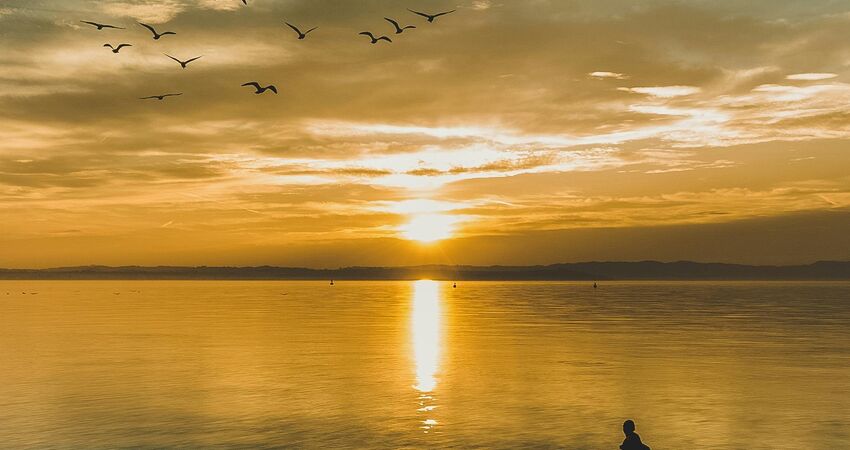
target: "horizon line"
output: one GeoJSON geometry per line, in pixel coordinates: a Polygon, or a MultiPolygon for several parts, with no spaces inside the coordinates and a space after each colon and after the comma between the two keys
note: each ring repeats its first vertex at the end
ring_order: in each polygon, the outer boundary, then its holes
{"type": "Polygon", "coordinates": [[[751,265],[724,263],[704,263],[689,261],[664,262],[647,260],[634,262],[624,261],[603,261],[526,266],[513,266],[493,265],[488,266],[431,264],[426,265],[385,267],[375,266],[354,266],[331,269],[320,269],[301,267],[265,266],[106,266],[96,265],[61,267],[38,269],[0,269],[0,280],[103,280],[132,279],[163,280],[316,280],[327,279],[350,280],[406,280],[425,279],[467,281],[540,281],[691,280],[729,280],[788,280],[850,280],[850,261],[822,261],[801,265],[751,265]]]}

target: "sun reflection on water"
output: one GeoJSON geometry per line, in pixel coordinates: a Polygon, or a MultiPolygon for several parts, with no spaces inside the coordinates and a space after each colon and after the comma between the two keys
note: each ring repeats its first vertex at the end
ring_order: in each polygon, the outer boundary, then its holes
{"type": "MultiPolygon", "coordinates": [[[[416,380],[414,387],[420,394],[418,398],[421,413],[431,413],[437,406],[432,403],[436,400],[432,393],[436,388],[437,384],[436,375],[438,371],[440,362],[441,302],[438,282],[428,280],[419,280],[414,283],[413,304],[411,321],[416,380]]],[[[422,428],[427,432],[435,427],[438,422],[432,418],[425,418],[422,428]]]]}

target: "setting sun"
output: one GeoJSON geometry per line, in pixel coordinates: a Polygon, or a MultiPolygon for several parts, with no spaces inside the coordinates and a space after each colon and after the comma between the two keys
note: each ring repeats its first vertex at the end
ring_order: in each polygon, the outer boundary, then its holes
{"type": "Polygon", "coordinates": [[[438,214],[427,214],[421,215],[413,216],[408,223],[400,227],[400,231],[403,236],[408,239],[424,243],[429,243],[434,242],[452,237],[457,220],[455,217],[438,214]]]}

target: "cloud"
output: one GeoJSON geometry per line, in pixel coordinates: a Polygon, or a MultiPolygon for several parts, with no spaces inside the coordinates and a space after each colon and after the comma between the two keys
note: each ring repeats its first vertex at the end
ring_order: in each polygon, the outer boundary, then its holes
{"type": "Polygon", "coordinates": [[[752,92],[766,94],[763,98],[772,102],[799,101],[817,98],[828,92],[846,92],[847,85],[812,85],[804,87],[770,84],[757,86],[752,92]]]}
{"type": "Polygon", "coordinates": [[[241,5],[237,2],[231,2],[219,0],[197,0],[198,6],[203,9],[209,9],[223,11],[231,11],[239,9],[241,5]]]}
{"type": "Polygon", "coordinates": [[[663,98],[669,98],[692,95],[701,92],[701,88],[692,86],[657,86],[655,87],[646,87],[618,88],[618,90],[628,92],[648,95],[649,96],[663,98]]]}
{"type": "Polygon", "coordinates": [[[117,17],[131,17],[137,20],[154,23],[154,24],[167,22],[182,12],[187,8],[186,2],[181,0],[137,0],[133,1],[116,1],[104,2],[101,6],[102,11],[109,15],[117,17]]]}
{"type": "Polygon", "coordinates": [[[495,7],[494,6],[491,1],[487,0],[476,0],[472,2],[471,9],[481,11],[487,10],[493,7],[495,7]]]}
{"type": "MultiPolygon", "coordinates": [[[[8,218],[0,245],[74,228],[82,238],[129,236],[142,232],[189,233],[192,248],[236,248],[251,242],[306,245],[317,242],[397,237],[403,208],[428,199],[420,214],[468,215],[472,219],[458,224],[465,236],[526,230],[589,226],[654,226],[664,221],[737,220],[755,211],[766,215],[843,205],[848,186],[846,141],[850,136],[850,86],[839,81],[847,47],[839,37],[848,24],[846,17],[821,15],[836,9],[822,1],[808,2],[811,13],[785,5],[662,1],[634,8],[627,2],[468,2],[439,26],[424,26],[390,46],[375,47],[356,39],[357,30],[386,25],[377,14],[399,6],[387,0],[362,3],[341,2],[332,9],[320,2],[255,2],[246,8],[237,0],[124,0],[104,2],[43,0],[37,8],[4,8],[0,63],[0,206],[8,218]],[[308,40],[298,41],[280,21],[288,17],[321,27],[308,40]],[[179,34],[155,41],[135,21],[165,22],[179,34]],[[257,96],[239,85],[250,80],[277,84],[281,95],[257,96]],[[110,32],[79,27],[78,16],[118,24],[128,29],[110,32]],[[178,90],[185,95],[162,102],[141,102],[138,97],[178,90]],[[115,56],[101,46],[105,41],[125,40],[135,45],[115,56]],[[185,70],[161,54],[204,57],[185,70]],[[817,181],[830,187],[808,190],[800,183],[817,181]]],[[[147,250],[136,245],[126,258],[147,250]]]]}
{"type": "Polygon", "coordinates": [[[837,74],[831,73],[801,73],[789,75],[785,78],[791,80],[816,81],[825,80],[835,78],[837,77],[837,74]]]}
{"type": "Polygon", "coordinates": [[[591,77],[598,78],[605,78],[620,79],[620,80],[628,78],[628,77],[621,73],[602,71],[597,71],[587,74],[591,77]]]}

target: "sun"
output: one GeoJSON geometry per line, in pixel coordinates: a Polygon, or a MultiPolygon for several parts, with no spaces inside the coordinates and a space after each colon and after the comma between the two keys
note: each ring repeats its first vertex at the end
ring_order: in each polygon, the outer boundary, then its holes
{"type": "Polygon", "coordinates": [[[412,216],[408,223],[400,227],[399,231],[407,239],[424,243],[432,243],[452,237],[457,219],[451,216],[439,214],[423,214],[412,216]]]}

